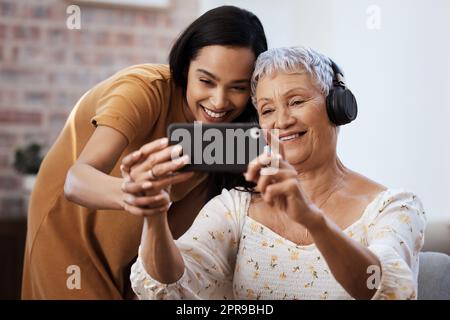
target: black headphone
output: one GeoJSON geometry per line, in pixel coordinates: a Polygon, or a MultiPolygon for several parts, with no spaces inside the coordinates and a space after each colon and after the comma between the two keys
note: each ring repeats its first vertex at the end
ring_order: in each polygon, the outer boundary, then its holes
{"type": "Polygon", "coordinates": [[[356,118],[357,114],[357,103],[355,98],[352,92],[346,87],[344,75],[340,68],[335,62],[330,59],[332,69],[334,74],[333,79],[333,87],[330,91],[326,99],[326,104],[328,116],[331,121],[337,126],[344,125],[351,122],[356,118]]]}

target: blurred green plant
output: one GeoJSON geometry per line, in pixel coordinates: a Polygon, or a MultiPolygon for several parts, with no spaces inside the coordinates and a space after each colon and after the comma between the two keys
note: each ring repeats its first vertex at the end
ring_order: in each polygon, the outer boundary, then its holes
{"type": "Polygon", "coordinates": [[[14,164],[14,168],[20,173],[25,174],[37,174],[41,163],[43,158],[41,155],[41,146],[36,143],[30,143],[22,147],[17,148],[15,152],[14,164]]]}

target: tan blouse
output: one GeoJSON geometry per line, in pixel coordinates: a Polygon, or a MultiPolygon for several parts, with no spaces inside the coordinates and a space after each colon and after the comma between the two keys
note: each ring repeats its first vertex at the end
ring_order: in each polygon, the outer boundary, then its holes
{"type": "MultiPolygon", "coordinates": [[[[72,111],[62,131],[42,163],[30,202],[28,220],[28,229],[24,267],[22,298],[28,299],[119,299],[131,292],[129,284],[129,268],[136,255],[141,235],[142,219],[124,212],[104,210],[92,210],[65,200],[63,188],[68,170],[73,165],[98,125],[108,126],[121,132],[127,139],[129,144],[112,171],[111,176],[121,177],[119,168],[122,157],[137,149],[144,144],[158,138],[166,136],[166,128],[170,123],[187,121],[183,108],[182,91],[174,86],[168,65],[143,64],[126,68],[89,90],[78,102],[72,111]],[[72,266],[78,267],[81,275],[80,289],[74,289],[67,284],[72,266]]],[[[171,193],[173,201],[181,200],[194,188],[205,180],[206,175],[197,174],[191,180],[173,187],[171,193]]]]}

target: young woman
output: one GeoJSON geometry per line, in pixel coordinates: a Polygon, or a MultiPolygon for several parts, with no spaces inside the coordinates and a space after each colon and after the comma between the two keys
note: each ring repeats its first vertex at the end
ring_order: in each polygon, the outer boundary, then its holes
{"type": "Polygon", "coordinates": [[[260,20],[250,12],[231,6],[224,6],[209,11],[192,23],[178,38],[170,53],[170,66],[149,64],[133,66],[119,72],[89,90],[77,103],[59,137],[43,161],[30,202],[27,239],[24,268],[22,298],[27,299],[118,299],[130,297],[129,270],[135,258],[142,229],[142,218],[120,213],[126,206],[130,211],[145,204],[146,210],[159,210],[163,199],[156,194],[162,190],[170,190],[170,198],[173,203],[169,210],[174,236],[179,236],[189,227],[199,210],[214,193],[208,195],[207,176],[203,174],[168,174],[184,164],[168,159],[167,155],[171,150],[164,138],[169,123],[198,121],[212,122],[249,121],[255,111],[249,101],[251,76],[257,56],[268,48],[260,20]],[[125,184],[121,176],[120,166],[124,156],[140,148],[138,152],[124,162],[124,173],[128,164],[133,164],[135,169],[129,173],[132,180],[125,184]],[[147,180],[146,184],[136,184],[140,180],[147,180]]]}

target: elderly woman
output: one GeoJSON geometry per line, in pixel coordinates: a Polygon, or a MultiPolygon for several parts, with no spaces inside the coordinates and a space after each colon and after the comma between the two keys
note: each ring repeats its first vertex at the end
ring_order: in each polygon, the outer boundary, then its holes
{"type": "MultiPolygon", "coordinates": [[[[244,178],[255,183],[257,193],[238,190],[224,190],[204,206],[191,227],[182,237],[175,241],[169,231],[166,212],[147,216],[137,262],[132,266],[131,282],[136,295],[142,299],[353,299],[416,299],[417,293],[418,254],[422,247],[425,219],[422,205],[416,194],[403,190],[389,189],[345,167],[336,154],[337,130],[339,122],[330,110],[333,91],[344,85],[340,72],[330,59],[308,48],[281,48],[267,51],[258,58],[252,80],[252,94],[262,128],[279,130],[280,153],[264,154],[250,163],[244,178]],[[262,164],[273,158],[279,159],[279,170],[273,174],[265,174],[262,164]]],[[[343,103],[356,103],[351,97],[343,103]]]]}

